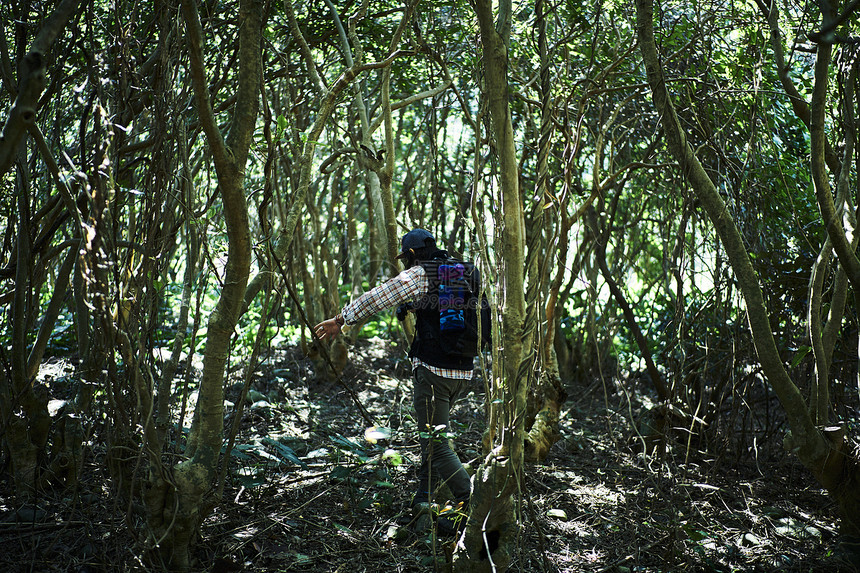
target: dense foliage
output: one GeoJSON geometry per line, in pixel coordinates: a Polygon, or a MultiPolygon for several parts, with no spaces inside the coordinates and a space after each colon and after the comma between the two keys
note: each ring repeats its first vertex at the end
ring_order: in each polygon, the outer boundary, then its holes
{"type": "MultiPolygon", "coordinates": [[[[778,448],[787,430],[799,434],[794,412],[766,365],[749,294],[759,288],[782,367],[812,416],[811,426],[841,430],[832,447],[846,455],[845,484],[856,479],[858,356],[856,244],[858,60],[855,3],[669,2],[654,6],[653,23],[661,73],[685,142],[725,206],[728,218],[716,222],[686,160],[675,147],[644,52],[636,2],[541,2],[513,5],[505,59],[522,228],[510,228],[502,183],[507,172],[487,89],[487,45],[472,3],[452,1],[200,2],[11,1],[0,6],[0,107],[6,115],[0,155],[0,368],[5,508],[28,503],[47,487],[75,489],[86,456],[97,450],[114,494],[146,508],[136,539],[149,562],[182,569],[190,564],[179,554],[234,480],[255,488],[261,476],[237,473],[234,444],[255,373],[275,349],[296,345],[321,379],[342,382],[352,343],[380,336],[401,352],[410,331],[385,312],[331,344],[316,342],[309,328],[399,270],[393,256],[406,229],[427,227],[448,250],[477,261],[496,309],[494,348],[481,364],[504,364],[510,265],[522,265],[525,292],[523,379],[528,381],[527,432],[554,395],[556,419],[565,397],[600,379],[644,406],[625,420],[636,450],[658,457],[693,449],[724,463],[774,463],[787,454],[778,448]],[[728,224],[737,229],[758,285],[745,284],[724,232],[728,224]],[[57,359],[74,365],[61,393],[46,366],[57,359]],[[224,416],[224,388],[239,383],[236,409],[224,416]],[[522,233],[522,259],[512,261],[505,248],[522,233]],[[164,549],[180,528],[185,537],[164,549]]],[[[487,375],[486,421],[492,435],[496,404],[509,400],[502,374],[487,375]]],[[[286,443],[270,442],[283,463],[304,463],[286,443]]],[[[802,459],[826,490],[833,492],[825,473],[802,459]]],[[[858,534],[856,516],[847,520],[846,534],[858,534]]]]}

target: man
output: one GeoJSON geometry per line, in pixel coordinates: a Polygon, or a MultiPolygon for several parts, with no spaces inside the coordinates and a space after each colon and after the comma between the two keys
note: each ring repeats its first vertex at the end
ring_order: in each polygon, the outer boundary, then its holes
{"type": "MultiPolygon", "coordinates": [[[[402,237],[400,259],[404,260],[406,269],[395,277],[369,291],[345,307],[340,314],[317,325],[314,330],[320,339],[332,338],[340,334],[343,326],[357,323],[385,309],[399,306],[397,318],[405,319],[405,308],[416,312],[416,336],[409,353],[412,361],[414,387],[413,400],[416,420],[420,434],[421,458],[421,464],[417,474],[418,486],[412,502],[413,509],[425,508],[439,480],[447,485],[456,503],[461,502],[467,507],[471,491],[470,478],[457,455],[450,447],[446,436],[440,435],[447,431],[451,406],[473,377],[473,358],[468,351],[459,353],[445,344],[448,339],[440,335],[440,305],[440,288],[436,277],[428,277],[428,268],[433,275],[433,270],[449,260],[446,252],[437,248],[433,235],[425,229],[414,229],[402,237]]],[[[478,270],[468,263],[464,263],[470,274],[479,282],[478,270]]],[[[456,265],[461,271],[465,267],[456,265]]]]}

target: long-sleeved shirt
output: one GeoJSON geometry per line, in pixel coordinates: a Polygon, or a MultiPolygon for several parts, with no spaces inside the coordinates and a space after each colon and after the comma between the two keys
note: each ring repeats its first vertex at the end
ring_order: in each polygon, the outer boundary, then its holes
{"type": "MultiPolygon", "coordinates": [[[[370,317],[381,311],[406,302],[419,300],[428,293],[429,283],[424,268],[420,265],[415,265],[403,271],[399,274],[362,295],[343,309],[342,314],[345,324],[351,325],[370,317]]],[[[472,370],[459,370],[433,366],[413,357],[412,362],[413,370],[421,365],[438,376],[457,379],[470,379],[474,376],[472,370]]]]}

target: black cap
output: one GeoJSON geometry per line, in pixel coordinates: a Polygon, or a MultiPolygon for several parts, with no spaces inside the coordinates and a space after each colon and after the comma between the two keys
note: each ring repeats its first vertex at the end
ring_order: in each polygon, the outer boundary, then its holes
{"type": "Polygon", "coordinates": [[[427,230],[418,228],[408,232],[401,238],[401,253],[395,258],[400,259],[405,257],[412,251],[423,248],[429,244],[435,244],[435,239],[431,233],[427,230]]]}

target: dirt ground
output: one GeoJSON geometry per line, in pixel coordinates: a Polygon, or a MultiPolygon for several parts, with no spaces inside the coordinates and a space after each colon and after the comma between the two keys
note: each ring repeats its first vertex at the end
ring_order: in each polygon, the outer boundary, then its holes
{"type": "MultiPolygon", "coordinates": [[[[836,571],[838,527],[835,507],[802,466],[782,454],[778,443],[762,444],[744,455],[723,451],[706,453],[680,438],[661,456],[643,456],[630,421],[638,413],[637,388],[599,381],[570,389],[562,420],[562,438],[543,465],[527,467],[520,507],[521,538],[511,570],[526,572],[825,572],[836,571]]],[[[411,384],[406,364],[397,361],[384,340],[359,341],[341,383],[317,380],[311,364],[292,348],[268,358],[256,376],[233,456],[233,469],[223,501],[205,521],[196,554],[199,572],[408,572],[443,571],[453,538],[414,531],[408,506],[413,489],[413,473],[419,457],[416,428],[411,416],[411,384]],[[352,390],[382,430],[371,433],[347,387],[352,390]]],[[[15,508],[8,482],[0,483],[0,571],[71,572],[145,571],[132,530],[143,525],[136,512],[120,505],[101,466],[102,444],[91,443],[79,492],[49,491],[34,508],[15,508]]],[[[484,385],[479,381],[454,410],[456,445],[461,458],[475,468],[484,421],[484,385]]],[[[227,399],[238,400],[238,384],[232,380],[227,399]]],[[[52,380],[61,389],[61,377],[52,380]]]]}

